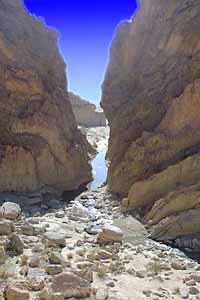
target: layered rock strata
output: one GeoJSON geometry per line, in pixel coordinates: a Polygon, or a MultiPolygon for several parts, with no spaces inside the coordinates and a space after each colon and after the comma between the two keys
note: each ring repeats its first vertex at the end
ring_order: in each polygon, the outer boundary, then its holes
{"type": "Polygon", "coordinates": [[[90,101],[85,100],[71,92],[69,94],[69,98],[72,105],[73,110],[78,125],[85,127],[103,127],[107,125],[107,124],[104,112],[100,109],[97,108],[95,104],[88,102],[90,101]]]}
{"type": "Polygon", "coordinates": [[[85,142],[77,127],[66,89],[67,84],[65,72],[65,65],[57,46],[57,33],[44,26],[43,22],[30,16],[24,8],[21,0],[0,0],[0,7],[0,171],[1,175],[0,182],[0,191],[28,192],[42,189],[60,191],[75,189],[91,179],[85,142]]]}
{"type": "Polygon", "coordinates": [[[129,22],[125,22],[120,25],[112,45],[109,64],[103,86],[102,106],[110,125],[111,132],[108,155],[110,162],[108,181],[111,190],[122,195],[128,195],[127,210],[140,209],[145,221],[152,225],[152,236],[161,240],[173,240],[177,238],[185,238],[194,235],[200,235],[200,219],[199,208],[200,191],[199,186],[200,174],[199,170],[200,152],[200,53],[200,5],[194,0],[187,1],[169,0],[143,0],[134,18],[129,22]]]}

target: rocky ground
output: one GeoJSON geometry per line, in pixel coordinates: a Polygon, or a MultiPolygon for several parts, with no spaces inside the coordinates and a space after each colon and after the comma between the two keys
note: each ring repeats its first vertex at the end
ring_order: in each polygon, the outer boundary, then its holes
{"type": "Polygon", "coordinates": [[[45,300],[78,299],[82,298],[103,300],[107,299],[114,300],[155,299],[200,299],[200,265],[187,257],[180,251],[169,247],[165,245],[148,239],[146,229],[133,217],[123,215],[117,198],[111,195],[105,187],[93,192],[84,192],[70,203],[57,202],[57,206],[48,210],[44,213],[42,209],[26,211],[26,216],[18,205],[7,202],[2,205],[0,211],[0,299],[14,300],[36,299],[45,300]]]}

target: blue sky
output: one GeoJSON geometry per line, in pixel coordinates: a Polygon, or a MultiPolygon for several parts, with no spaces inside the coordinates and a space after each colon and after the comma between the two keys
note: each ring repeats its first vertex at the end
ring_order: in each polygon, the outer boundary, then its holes
{"type": "Polygon", "coordinates": [[[116,28],[120,21],[127,20],[131,18],[136,9],[136,0],[24,0],[25,5],[32,14],[43,17],[47,25],[55,28],[60,33],[59,44],[61,52],[67,64],[67,73],[69,89],[82,97],[99,104],[101,92],[101,86],[108,60],[110,44],[114,35],[116,28]]]}

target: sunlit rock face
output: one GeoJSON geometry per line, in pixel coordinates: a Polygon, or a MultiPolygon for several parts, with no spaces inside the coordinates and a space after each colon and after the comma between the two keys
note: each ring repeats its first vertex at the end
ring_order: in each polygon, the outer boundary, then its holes
{"type": "Polygon", "coordinates": [[[72,105],[72,108],[78,125],[85,127],[103,127],[107,125],[107,124],[104,112],[103,113],[102,109],[97,109],[96,105],[78,96],[71,92],[69,92],[69,99],[72,105]]]}
{"type": "Polygon", "coordinates": [[[200,41],[200,6],[197,0],[184,1],[174,0],[145,0],[140,2],[140,6],[133,20],[121,24],[118,29],[111,48],[110,59],[103,87],[102,106],[109,121],[111,132],[108,155],[110,163],[108,182],[112,191],[128,196],[128,210],[141,209],[146,221],[154,225],[154,236],[165,237],[171,239],[181,236],[200,233],[200,214],[198,226],[188,226],[194,215],[197,221],[195,210],[199,205],[200,190],[198,186],[200,178],[199,166],[200,148],[200,41]],[[182,228],[176,232],[168,218],[174,218],[175,214],[182,228]],[[192,213],[187,213],[187,219],[185,213],[192,210],[192,213]]]}
{"type": "Polygon", "coordinates": [[[0,174],[0,191],[8,191],[27,192],[42,189],[46,190],[51,189],[57,191],[72,190],[89,181],[91,176],[85,144],[82,136],[78,130],[68,97],[66,85],[65,65],[57,46],[57,33],[44,26],[43,22],[30,16],[23,7],[21,0],[0,0],[0,7],[0,174]]]}

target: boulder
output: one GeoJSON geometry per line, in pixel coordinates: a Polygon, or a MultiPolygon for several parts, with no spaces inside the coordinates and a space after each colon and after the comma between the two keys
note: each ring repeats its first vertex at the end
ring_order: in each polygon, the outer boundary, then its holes
{"type": "Polygon", "coordinates": [[[122,242],[123,234],[120,228],[112,225],[107,224],[107,225],[104,226],[101,231],[98,235],[97,240],[98,243],[101,244],[113,243],[122,242]]]}
{"type": "Polygon", "coordinates": [[[0,221],[0,236],[2,235],[6,235],[11,234],[14,230],[14,226],[13,222],[5,220],[1,220],[3,221],[0,221]]]}
{"type": "Polygon", "coordinates": [[[19,255],[23,254],[24,246],[25,248],[22,238],[20,236],[14,233],[8,238],[10,239],[9,250],[13,252],[18,255],[19,255]]]}
{"type": "Polygon", "coordinates": [[[30,295],[28,291],[27,290],[23,290],[19,288],[11,286],[12,285],[8,285],[4,290],[4,298],[7,300],[28,300],[30,299],[30,295]]]}
{"type": "Polygon", "coordinates": [[[90,287],[90,282],[82,277],[72,272],[65,272],[54,277],[53,280],[51,287],[54,293],[61,293],[63,294],[65,298],[75,297],[79,297],[79,295],[81,299],[81,293],[88,290],[90,287]]]}
{"type": "Polygon", "coordinates": [[[21,213],[21,209],[19,205],[15,203],[11,202],[5,202],[0,208],[0,215],[4,218],[11,220],[15,220],[19,217],[21,213]]]}
{"type": "Polygon", "coordinates": [[[50,232],[46,232],[43,238],[43,242],[49,247],[62,247],[62,248],[66,246],[66,235],[62,233],[58,232],[48,231],[50,232]]]}

